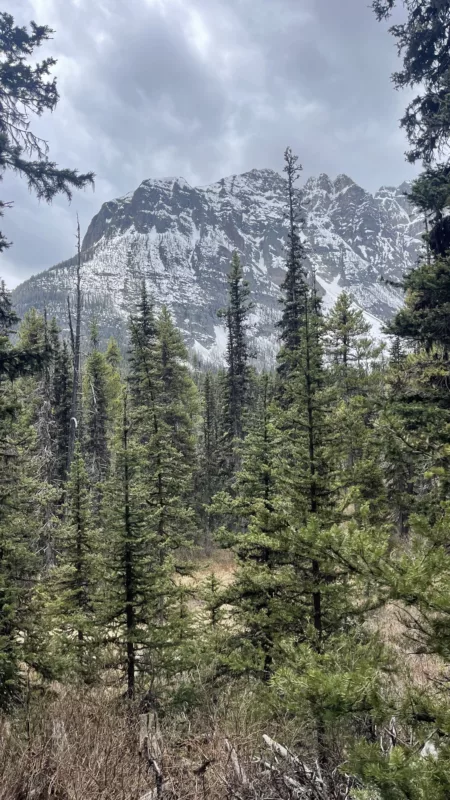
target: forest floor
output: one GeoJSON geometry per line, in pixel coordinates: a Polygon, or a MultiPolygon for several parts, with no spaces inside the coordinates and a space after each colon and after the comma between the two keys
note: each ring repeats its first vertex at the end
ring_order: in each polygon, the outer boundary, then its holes
{"type": "MultiPolygon", "coordinates": [[[[203,685],[200,673],[196,690],[200,695],[189,713],[182,707],[163,716],[155,738],[152,758],[139,743],[143,709],[129,704],[117,690],[54,685],[30,691],[27,701],[14,715],[0,719],[0,800],[155,800],[161,795],[169,800],[256,800],[269,797],[285,800],[292,796],[288,781],[298,779],[289,757],[271,751],[268,736],[300,754],[308,764],[314,763],[313,735],[308,726],[287,715],[273,713],[265,696],[256,692],[249,682],[224,684],[218,694],[203,685]],[[165,790],[158,795],[157,786],[165,790]]],[[[371,623],[380,633],[384,641],[396,650],[417,687],[425,686],[442,675],[443,665],[437,658],[414,654],[408,631],[405,608],[392,604],[373,615],[371,623]]],[[[197,554],[191,577],[181,579],[186,586],[198,587],[212,573],[224,587],[232,581],[235,567],[232,555],[224,551],[197,554]]],[[[319,794],[301,794],[305,796],[323,797],[319,794]]]]}

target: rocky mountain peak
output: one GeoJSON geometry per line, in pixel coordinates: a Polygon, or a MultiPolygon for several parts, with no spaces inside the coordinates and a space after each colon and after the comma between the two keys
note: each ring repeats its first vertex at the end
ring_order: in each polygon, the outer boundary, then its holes
{"type": "MultiPolygon", "coordinates": [[[[208,186],[193,187],[182,177],[144,180],[135,191],[105,203],[90,223],[83,242],[84,259],[82,281],[86,318],[97,317],[104,338],[114,333],[122,342],[126,334],[126,318],[135,303],[144,279],[157,305],[168,305],[189,346],[202,358],[221,358],[226,335],[216,312],[226,303],[228,270],[232,252],[238,250],[252,289],[254,303],[251,330],[260,359],[273,359],[277,346],[275,324],[280,314],[279,287],[285,273],[284,249],[287,235],[285,177],[270,169],[253,169],[243,174],[226,177],[208,186]]],[[[403,300],[397,291],[379,281],[382,275],[398,280],[414,264],[421,242],[422,220],[409,206],[403,187],[383,187],[373,196],[344,174],[334,180],[323,174],[308,179],[299,191],[309,265],[314,267],[326,310],[345,286],[377,331],[403,300]]],[[[66,296],[74,290],[74,259],[70,260],[26,281],[13,292],[19,314],[34,305],[56,316],[66,330],[66,296]]]]}
{"type": "Polygon", "coordinates": [[[357,186],[351,178],[345,174],[338,175],[333,183],[335,193],[343,192],[351,187],[355,187],[357,186]]]}

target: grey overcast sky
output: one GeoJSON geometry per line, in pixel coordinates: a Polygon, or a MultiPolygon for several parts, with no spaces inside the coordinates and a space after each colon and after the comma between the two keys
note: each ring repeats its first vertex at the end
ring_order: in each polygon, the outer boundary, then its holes
{"type": "Polygon", "coordinates": [[[306,176],[326,172],[333,177],[344,172],[370,191],[414,177],[415,170],[404,161],[405,139],[397,124],[408,98],[393,89],[389,76],[398,64],[394,42],[385,25],[377,23],[368,0],[3,0],[2,9],[12,14],[17,23],[26,24],[32,19],[55,29],[54,37],[38,55],[52,55],[59,61],[55,69],[61,100],[56,110],[32,124],[34,129],[50,142],[50,157],[60,165],[96,172],[96,189],[77,192],[71,205],[60,197],[50,207],[30,195],[25,184],[13,176],[5,176],[1,191],[2,199],[14,202],[0,226],[14,245],[1,256],[0,273],[11,288],[22,280],[74,254],[75,212],[79,212],[84,231],[103,201],[129,192],[146,178],[181,175],[193,185],[201,185],[254,168],[270,167],[281,171],[283,152],[288,143],[299,155],[306,176]]]}

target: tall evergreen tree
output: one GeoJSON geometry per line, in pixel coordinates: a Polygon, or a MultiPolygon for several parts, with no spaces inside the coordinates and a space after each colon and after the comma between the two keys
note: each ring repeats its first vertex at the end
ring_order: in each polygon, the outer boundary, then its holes
{"type": "Polygon", "coordinates": [[[54,357],[54,367],[52,384],[52,403],[54,411],[55,441],[55,480],[61,485],[66,478],[69,448],[72,402],[72,384],[73,380],[70,357],[66,341],[59,343],[57,326],[55,323],[52,330],[52,337],[54,357]]]}
{"type": "Polygon", "coordinates": [[[205,533],[205,539],[204,543],[207,549],[212,545],[211,536],[214,526],[214,516],[210,507],[213,496],[220,490],[221,470],[219,401],[219,393],[220,385],[218,380],[211,372],[207,372],[204,377],[201,395],[202,424],[199,439],[199,448],[198,467],[195,484],[195,488],[199,510],[199,514],[205,533]]]}
{"type": "Polygon", "coordinates": [[[94,321],[91,326],[91,351],[86,361],[84,373],[84,403],[85,425],[84,429],[86,461],[91,479],[95,485],[101,483],[105,477],[109,461],[108,424],[108,382],[110,371],[106,357],[98,348],[98,327],[94,321]]]}
{"type": "Polygon", "coordinates": [[[338,451],[337,459],[340,489],[342,493],[342,502],[347,502],[347,516],[352,505],[356,515],[363,504],[365,515],[371,508],[372,522],[386,518],[384,480],[380,434],[378,427],[379,412],[383,398],[383,384],[379,361],[384,346],[374,343],[369,335],[370,327],[364,318],[362,311],[355,308],[349,295],[343,291],[325,320],[325,353],[329,362],[326,378],[330,388],[330,399],[334,405],[333,426],[334,449],[338,451]]]}
{"type": "Polygon", "coordinates": [[[150,392],[149,386],[153,386],[154,352],[156,340],[156,323],[152,304],[148,295],[145,282],[142,282],[140,298],[135,313],[130,318],[130,339],[128,384],[129,383],[131,399],[135,407],[144,407],[150,403],[153,390],[150,392]]]}
{"type": "Polygon", "coordinates": [[[225,319],[227,334],[226,369],[223,381],[223,430],[225,459],[228,463],[224,466],[227,471],[232,470],[236,465],[236,451],[235,444],[244,437],[245,419],[245,413],[249,397],[250,377],[249,361],[250,357],[247,335],[248,319],[252,306],[249,300],[250,291],[248,283],[245,279],[239,257],[236,250],[233,254],[228,281],[229,303],[226,309],[218,313],[225,319]]]}
{"type": "Polygon", "coordinates": [[[97,540],[90,511],[89,480],[79,442],[77,442],[66,486],[65,497],[66,504],[65,513],[56,535],[56,546],[57,550],[56,563],[48,578],[50,598],[49,609],[52,626],[52,636],[58,640],[58,648],[69,672],[81,677],[84,681],[89,682],[95,678],[95,652],[99,637],[96,628],[98,621],[95,616],[95,605],[99,577],[97,540]]]}
{"type": "Polygon", "coordinates": [[[220,606],[232,607],[233,628],[228,625],[228,635],[220,648],[219,669],[236,674],[251,672],[265,681],[269,680],[279,663],[282,639],[292,632],[291,609],[286,601],[287,587],[291,585],[291,555],[287,546],[287,530],[288,524],[279,490],[278,470],[280,443],[273,406],[273,381],[267,374],[259,378],[260,390],[257,403],[249,416],[248,433],[240,448],[241,464],[233,483],[233,492],[220,492],[214,498],[212,512],[227,522],[221,531],[222,544],[233,549],[237,558],[237,572],[231,585],[222,592],[216,591],[209,599],[216,623],[220,606]]]}
{"type": "Polygon", "coordinates": [[[152,579],[152,572],[148,565],[151,558],[145,523],[145,510],[141,501],[143,486],[139,471],[139,450],[130,440],[130,425],[127,392],[123,398],[123,416],[113,456],[113,469],[104,494],[104,508],[109,538],[106,545],[105,560],[107,567],[105,592],[103,598],[103,617],[105,625],[111,630],[112,644],[115,650],[119,649],[119,661],[123,666],[126,677],[128,698],[132,699],[135,695],[136,675],[140,650],[147,642],[147,630],[152,623],[154,610],[149,605],[148,597],[152,579]]]}
{"type": "Polygon", "coordinates": [[[67,469],[69,472],[75,449],[75,444],[79,437],[81,429],[81,413],[82,415],[81,402],[82,398],[81,391],[81,322],[82,304],[81,281],[81,234],[79,221],[77,217],[77,254],[76,277],[75,314],[75,331],[73,327],[72,313],[70,305],[70,300],[68,297],[68,304],[69,322],[71,337],[71,344],[73,367],[71,409],[67,461],[67,469]]]}
{"type": "Polygon", "coordinates": [[[121,436],[113,461],[113,472],[105,492],[105,517],[109,520],[108,527],[115,533],[109,579],[111,599],[106,601],[107,617],[117,632],[117,641],[123,647],[129,696],[135,695],[137,669],[151,682],[161,681],[182,668],[182,660],[174,655],[183,638],[188,623],[184,612],[180,612],[182,590],[173,579],[174,573],[182,567],[175,561],[176,551],[192,539],[194,531],[194,511],[189,507],[195,462],[194,431],[197,400],[195,388],[186,362],[187,354],[179,333],[174,327],[168,312],[164,308],[156,323],[143,286],[138,313],[131,318],[130,389],[130,409],[125,399],[121,436]]]}
{"type": "Polygon", "coordinates": [[[281,287],[282,291],[282,302],[283,306],[281,319],[279,323],[281,346],[278,356],[278,370],[281,377],[285,377],[293,366],[291,362],[294,353],[298,352],[299,347],[307,294],[307,285],[304,261],[306,256],[305,249],[300,237],[299,222],[298,199],[296,195],[295,183],[299,177],[302,167],[298,163],[298,157],[292,153],[291,148],[287,147],[284,156],[285,164],[284,171],[287,177],[287,209],[288,231],[286,251],[286,275],[281,287]]]}

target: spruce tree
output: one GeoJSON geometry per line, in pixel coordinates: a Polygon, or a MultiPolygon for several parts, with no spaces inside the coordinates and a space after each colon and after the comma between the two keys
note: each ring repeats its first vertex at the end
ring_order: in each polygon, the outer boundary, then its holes
{"type": "Polygon", "coordinates": [[[98,327],[94,321],[91,326],[91,351],[86,361],[84,373],[84,412],[85,418],[84,427],[85,443],[84,447],[89,474],[94,485],[100,484],[106,476],[109,460],[108,425],[109,400],[108,395],[108,383],[111,373],[106,356],[98,350],[98,327]]]}
{"type": "Polygon", "coordinates": [[[108,528],[115,533],[109,573],[110,600],[106,599],[106,617],[117,630],[117,642],[123,651],[129,697],[135,694],[137,669],[151,682],[167,680],[183,666],[180,649],[189,623],[182,600],[183,589],[173,579],[174,573],[183,568],[176,558],[177,551],[193,539],[195,516],[190,503],[195,463],[194,431],[197,409],[196,390],[189,373],[186,349],[165,308],[156,323],[144,286],[137,312],[131,319],[130,385],[130,402],[125,398],[121,435],[114,454],[112,475],[106,486],[104,504],[108,528]]]}
{"type": "Polygon", "coordinates": [[[199,509],[199,515],[205,534],[205,545],[208,550],[212,544],[211,535],[214,529],[214,515],[210,507],[214,495],[219,491],[221,471],[220,434],[219,401],[219,382],[211,372],[207,372],[204,377],[203,384],[201,388],[201,405],[202,419],[199,440],[199,447],[198,468],[195,483],[195,490],[197,502],[199,509]]]}
{"type": "Polygon", "coordinates": [[[115,422],[120,415],[122,392],[122,379],[121,374],[122,360],[119,348],[115,339],[111,338],[108,343],[105,353],[105,358],[107,366],[107,386],[108,414],[109,432],[113,433],[115,422]]]}
{"type": "Polygon", "coordinates": [[[224,546],[232,548],[237,558],[237,569],[234,580],[228,588],[209,597],[209,603],[216,623],[219,618],[219,610],[223,605],[232,607],[233,628],[228,625],[228,635],[220,647],[219,670],[236,674],[250,672],[267,682],[279,664],[281,643],[291,630],[292,617],[286,601],[286,586],[291,584],[290,554],[286,541],[287,520],[280,497],[277,472],[280,446],[273,405],[273,380],[266,374],[259,379],[260,389],[258,402],[249,416],[247,435],[240,448],[240,466],[233,483],[232,492],[221,492],[215,496],[211,511],[226,522],[220,533],[220,540],[224,546]]]}
{"type": "Polygon", "coordinates": [[[148,295],[145,282],[142,282],[140,298],[135,313],[130,318],[130,330],[129,369],[128,381],[132,403],[136,407],[150,405],[152,392],[149,387],[153,385],[154,353],[156,338],[156,323],[152,304],[148,295]]]}
{"type": "Polygon", "coordinates": [[[33,590],[39,567],[38,552],[39,528],[38,492],[35,478],[27,464],[25,451],[33,446],[28,414],[20,390],[20,376],[27,377],[42,366],[46,357],[41,336],[30,336],[25,342],[12,346],[11,337],[16,330],[18,320],[3,282],[0,287],[0,529],[0,706],[5,707],[20,696],[22,685],[22,666],[36,661],[38,655],[27,646],[32,642],[36,619],[33,609],[33,590]]]}
{"type": "Polygon", "coordinates": [[[153,620],[154,609],[150,608],[148,597],[152,581],[151,557],[147,533],[145,509],[141,501],[143,486],[139,470],[139,448],[130,441],[130,425],[127,394],[125,390],[123,398],[123,417],[114,448],[111,477],[106,484],[104,498],[105,529],[109,532],[108,541],[104,538],[106,573],[106,584],[103,596],[102,617],[105,625],[111,632],[110,636],[114,650],[119,653],[119,662],[126,676],[127,694],[131,700],[135,695],[136,675],[140,650],[147,642],[147,631],[153,620]]]}
{"type": "Polygon", "coordinates": [[[373,687],[380,691],[379,674],[382,649],[372,637],[363,633],[362,622],[369,609],[379,601],[379,593],[370,572],[386,552],[388,545],[388,529],[380,523],[374,530],[369,514],[362,508],[354,520],[345,519],[340,477],[342,453],[340,437],[336,435],[336,396],[324,363],[325,327],[313,281],[307,292],[298,351],[295,355],[295,368],[284,383],[278,424],[282,435],[282,453],[279,470],[281,503],[288,522],[285,540],[292,572],[290,582],[286,581],[286,605],[292,620],[291,634],[285,640],[285,663],[277,668],[273,681],[290,710],[296,705],[304,709],[315,737],[318,762],[323,774],[332,772],[335,757],[332,745],[335,725],[342,725],[347,734],[356,728],[366,713],[375,713],[380,700],[373,687]],[[345,674],[345,690],[342,683],[345,674]]]}
{"type": "Polygon", "coordinates": [[[305,249],[300,237],[298,199],[296,195],[295,183],[299,177],[302,167],[298,163],[298,157],[292,153],[291,148],[287,147],[284,156],[285,164],[284,171],[287,177],[287,212],[288,230],[286,252],[286,275],[281,286],[282,294],[282,315],[279,324],[281,346],[277,357],[279,374],[281,379],[285,378],[290,369],[293,368],[292,360],[299,347],[307,294],[307,283],[304,263],[306,256],[305,249]]]}
{"type": "Polygon", "coordinates": [[[383,381],[379,361],[384,346],[375,343],[369,335],[370,325],[365,321],[362,311],[355,308],[349,295],[343,291],[325,320],[325,354],[329,363],[326,378],[329,385],[330,401],[334,404],[333,425],[334,449],[338,451],[337,462],[341,466],[337,469],[342,501],[347,503],[346,514],[350,514],[350,506],[354,508],[353,514],[358,514],[362,504],[366,515],[370,507],[372,523],[386,518],[384,480],[381,445],[378,424],[383,395],[383,381]]]}
{"type": "Polygon", "coordinates": [[[218,314],[225,319],[227,331],[226,369],[223,380],[223,407],[222,418],[223,432],[224,468],[226,472],[232,471],[236,466],[236,443],[243,439],[245,427],[245,413],[249,398],[250,378],[250,355],[247,337],[248,319],[252,306],[249,300],[250,291],[248,283],[245,279],[239,257],[236,250],[233,254],[228,280],[229,305],[218,314]]]}
{"type": "MultiPolygon", "coordinates": [[[[161,410],[161,418],[170,431],[172,444],[180,455],[181,459],[192,474],[196,457],[194,435],[194,427],[196,423],[199,409],[197,389],[191,376],[188,364],[188,354],[179,331],[175,326],[168,310],[163,306],[157,322],[156,359],[157,376],[159,387],[159,395],[158,400],[161,410]]],[[[190,478],[188,483],[190,492],[190,478]]]]}
{"type": "Polygon", "coordinates": [[[55,479],[60,486],[66,479],[69,448],[70,425],[72,404],[72,376],[71,361],[66,341],[59,342],[57,329],[54,325],[52,336],[54,359],[54,367],[52,384],[52,403],[54,411],[55,443],[55,479]]]}
{"type": "Polygon", "coordinates": [[[51,621],[52,637],[56,638],[58,650],[69,672],[90,683],[95,677],[95,659],[98,640],[97,626],[99,622],[95,614],[96,598],[99,577],[98,544],[90,510],[89,479],[79,441],[75,447],[74,455],[65,489],[65,514],[56,533],[56,564],[48,578],[49,605],[48,610],[51,621]]]}
{"type": "Polygon", "coordinates": [[[59,345],[59,339],[53,340],[53,331],[48,323],[46,315],[41,316],[32,308],[24,317],[19,329],[19,343],[22,348],[46,353],[46,358],[42,366],[34,376],[22,378],[20,388],[24,399],[23,404],[27,411],[30,427],[35,432],[28,453],[28,461],[40,483],[40,488],[41,532],[39,546],[40,552],[45,553],[45,567],[51,565],[54,560],[54,533],[55,511],[59,498],[59,491],[57,487],[57,454],[55,446],[56,430],[52,393],[56,349],[59,345]]]}

